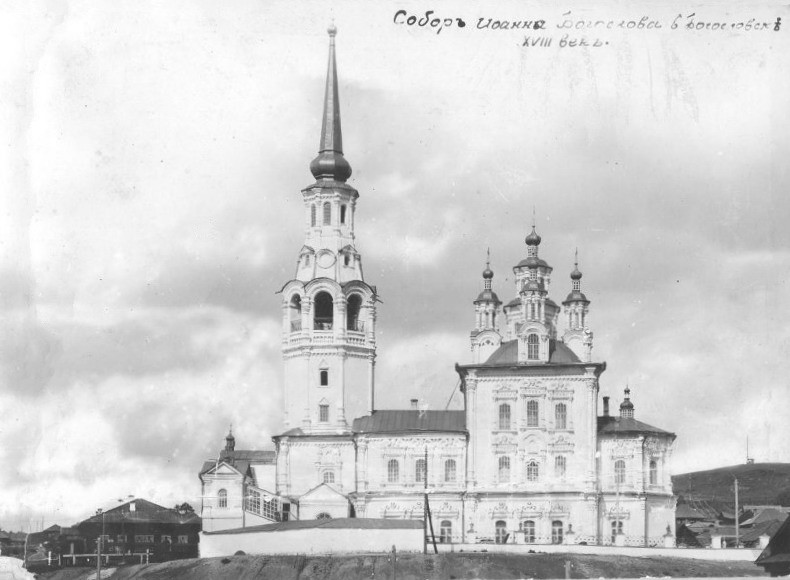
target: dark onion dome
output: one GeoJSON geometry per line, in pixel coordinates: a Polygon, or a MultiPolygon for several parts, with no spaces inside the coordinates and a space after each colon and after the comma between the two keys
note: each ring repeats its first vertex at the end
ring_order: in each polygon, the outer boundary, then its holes
{"type": "Polygon", "coordinates": [[[531,256],[526,258],[517,264],[516,268],[525,267],[542,267],[547,268],[549,267],[548,263],[544,260],[535,256],[531,256]]]}
{"type": "Polygon", "coordinates": [[[584,293],[580,291],[572,291],[567,297],[563,303],[564,304],[575,301],[585,302],[589,302],[584,293]]]}
{"type": "Polygon", "coordinates": [[[487,266],[485,270],[483,271],[482,276],[485,279],[492,279],[494,276],[494,272],[487,266]]]}
{"type": "Polygon", "coordinates": [[[538,246],[541,242],[541,237],[537,233],[534,225],[533,224],[531,233],[525,238],[525,243],[530,246],[538,246]]]}
{"type": "Polygon", "coordinates": [[[501,302],[495,292],[489,289],[486,289],[482,291],[474,302],[474,303],[485,302],[494,302],[500,304],[501,302]]]}
{"type": "Polygon", "coordinates": [[[579,270],[577,265],[576,265],[570,276],[572,280],[579,280],[582,278],[582,274],[579,270]]]}

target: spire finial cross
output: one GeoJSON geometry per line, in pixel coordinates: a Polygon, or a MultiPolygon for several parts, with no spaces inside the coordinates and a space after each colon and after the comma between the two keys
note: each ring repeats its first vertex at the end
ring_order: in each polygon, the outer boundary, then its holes
{"type": "Polygon", "coordinates": [[[578,268],[578,247],[576,247],[575,252],[575,261],[574,263],[576,268],[578,268]]]}
{"type": "Polygon", "coordinates": [[[488,247],[487,250],[487,255],[486,266],[489,267],[490,267],[490,247],[488,247]]]}

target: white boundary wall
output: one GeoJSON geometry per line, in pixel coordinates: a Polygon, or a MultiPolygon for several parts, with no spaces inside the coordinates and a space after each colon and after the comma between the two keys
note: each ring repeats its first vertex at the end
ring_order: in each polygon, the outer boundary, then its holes
{"type": "Polygon", "coordinates": [[[745,549],[652,548],[581,545],[565,545],[483,544],[437,544],[439,552],[478,552],[522,554],[527,554],[531,550],[537,553],[557,553],[607,555],[612,555],[638,557],[670,557],[696,559],[714,561],[748,561],[753,562],[763,550],[745,549]]]}
{"type": "Polygon", "coordinates": [[[200,534],[200,558],[216,557],[233,555],[240,550],[248,554],[272,555],[277,554],[309,554],[390,552],[394,544],[398,552],[423,552],[423,528],[402,529],[314,528],[264,532],[222,533],[200,534]]]}

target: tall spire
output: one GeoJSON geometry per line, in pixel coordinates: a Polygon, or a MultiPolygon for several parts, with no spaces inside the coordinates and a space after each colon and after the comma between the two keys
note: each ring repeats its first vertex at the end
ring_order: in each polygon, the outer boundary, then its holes
{"type": "Polygon", "coordinates": [[[332,23],[328,29],[330,41],[329,48],[329,56],[325,92],[322,129],[318,156],[310,163],[310,169],[316,180],[330,180],[344,182],[350,177],[352,171],[350,165],[343,156],[341,123],[338,90],[338,82],[335,52],[335,37],[338,29],[332,23]]]}

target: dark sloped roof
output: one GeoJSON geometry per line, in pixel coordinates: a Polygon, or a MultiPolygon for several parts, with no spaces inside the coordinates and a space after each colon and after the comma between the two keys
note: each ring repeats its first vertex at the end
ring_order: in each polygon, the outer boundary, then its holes
{"type": "Polygon", "coordinates": [[[417,431],[466,432],[465,411],[446,411],[394,410],[376,410],[370,415],[354,419],[352,428],[355,433],[375,433],[388,432],[417,431]]]}
{"type": "Polygon", "coordinates": [[[598,431],[599,435],[605,435],[610,434],[614,435],[621,434],[649,434],[669,436],[674,438],[675,434],[647,424],[632,418],[608,416],[598,417],[598,431]]]}
{"type": "Polygon", "coordinates": [[[192,512],[181,514],[175,510],[164,507],[144,499],[133,499],[115,508],[106,511],[102,514],[95,515],[79,523],[80,528],[86,524],[95,524],[125,522],[168,523],[178,524],[191,523],[200,523],[201,519],[196,513],[192,512]],[[132,503],[135,507],[134,511],[130,510],[132,503]]]}
{"type": "Polygon", "coordinates": [[[489,289],[484,289],[478,296],[474,303],[485,301],[489,301],[498,303],[502,303],[501,302],[498,297],[494,291],[489,289]]]}
{"type": "Polygon", "coordinates": [[[706,519],[706,516],[685,503],[682,503],[677,505],[675,517],[678,519],[706,519]]]}
{"type": "Polygon", "coordinates": [[[364,518],[338,518],[336,519],[301,520],[284,522],[210,532],[203,532],[207,535],[230,534],[241,534],[253,532],[279,532],[300,529],[324,528],[331,529],[423,529],[423,520],[382,519],[364,518]]]}
{"type": "MultiPolygon", "coordinates": [[[[512,340],[503,343],[497,350],[493,352],[485,363],[485,365],[514,365],[519,364],[518,359],[518,340],[512,340]]],[[[580,363],[581,361],[571,349],[561,341],[550,340],[550,351],[549,364],[565,364],[580,363]]]]}
{"type": "Polygon", "coordinates": [[[233,450],[235,451],[221,450],[218,460],[207,460],[204,462],[200,472],[202,474],[214,468],[219,462],[223,462],[232,466],[240,472],[246,474],[250,465],[269,464],[275,463],[276,459],[276,452],[273,450],[233,450]]]}

